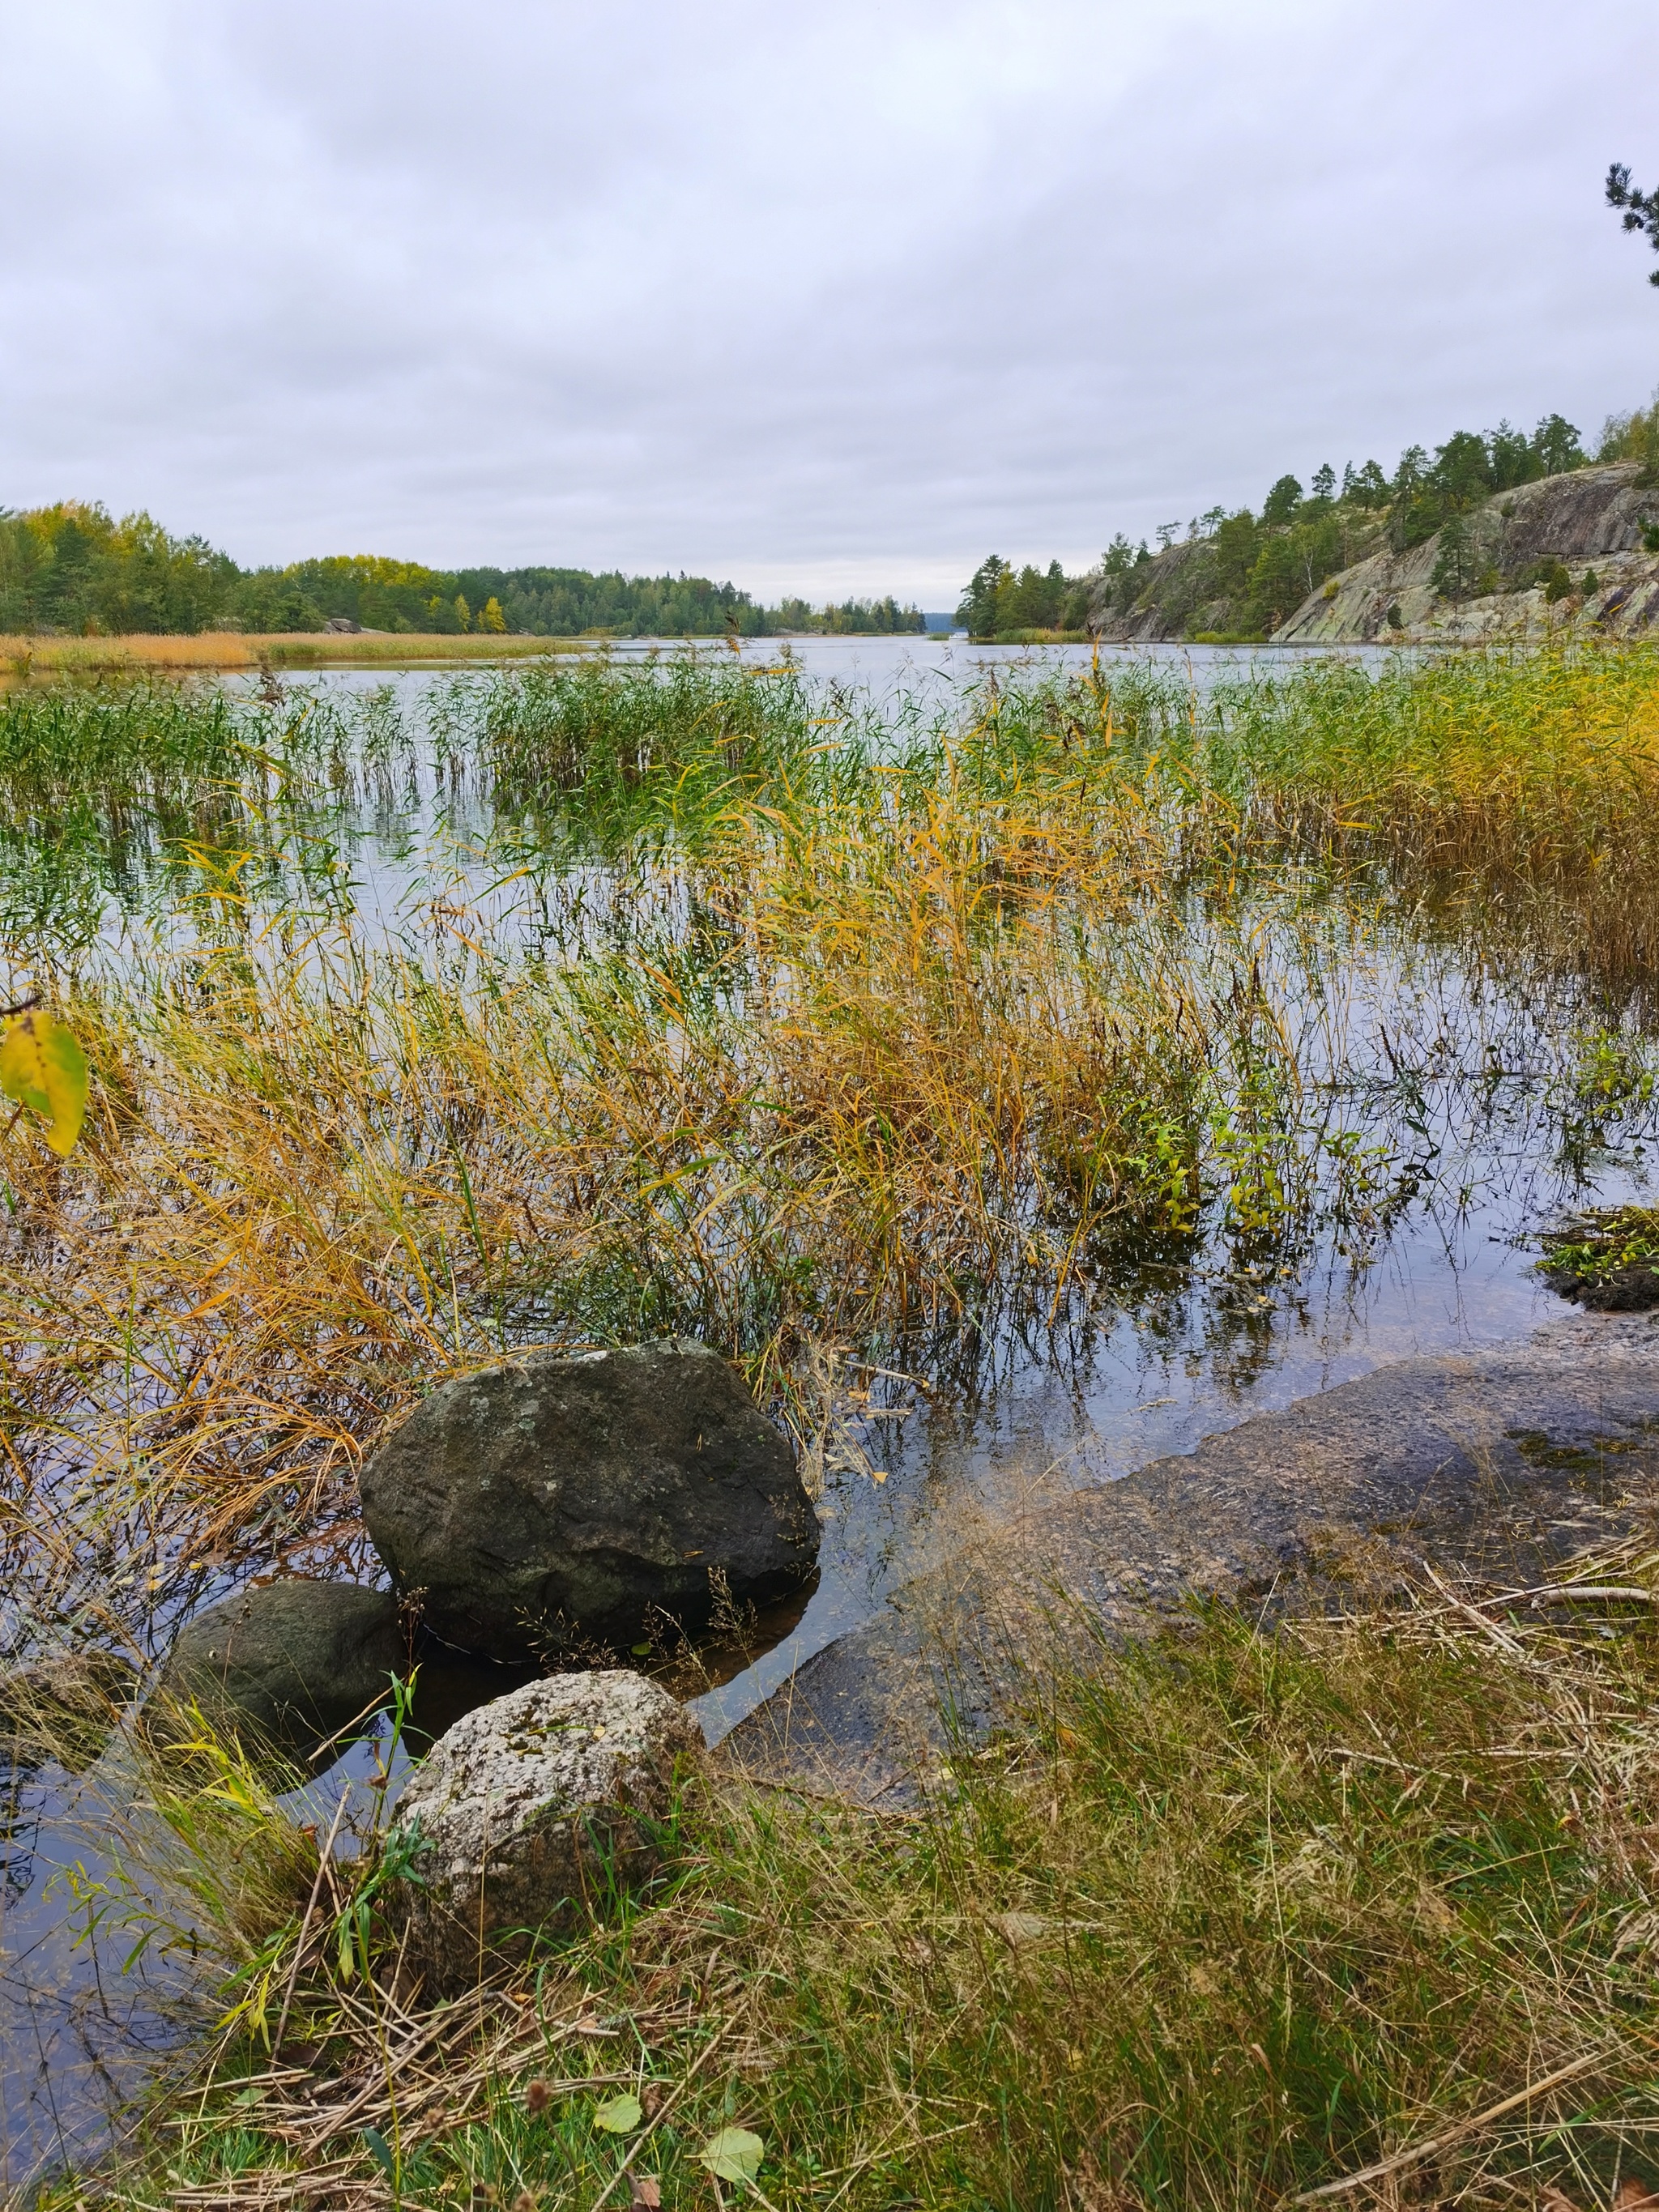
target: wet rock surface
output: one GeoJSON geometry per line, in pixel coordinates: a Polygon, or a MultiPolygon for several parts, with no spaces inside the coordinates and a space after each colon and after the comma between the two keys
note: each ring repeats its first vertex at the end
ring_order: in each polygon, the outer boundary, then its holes
{"type": "Polygon", "coordinates": [[[617,1887],[639,1885],[660,1864],[677,1775],[700,1759],[704,1741],[696,1719],[657,1685],[630,1671],[617,1669],[543,1679],[494,1701],[459,1722],[439,1740],[400,1801],[388,1857],[407,1854],[415,1878],[400,1883],[397,1902],[407,1935],[409,1960],[435,1995],[463,1991],[502,1960],[523,1958],[539,1929],[565,1927],[604,1905],[617,1887]]]}
{"type": "Polygon", "coordinates": [[[722,1583],[735,1601],[764,1603],[798,1589],[816,1565],[819,1525],[787,1446],[722,1358],[701,1343],[677,1339],[662,1344],[575,1356],[537,1352],[441,1386],[376,1450],[360,1479],[369,1534],[402,1590],[418,1595],[426,1625],[459,1647],[505,1662],[633,1644],[660,1615],[692,1628],[708,1620],[722,1583]]]}
{"type": "Polygon", "coordinates": [[[268,1747],[307,1758],[325,1741],[390,1701],[392,1675],[408,1673],[410,1662],[397,1600],[391,1593],[312,1578],[296,1577],[253,1588],[206,1610],[187,1624],[174,1643],[145,1715],[163,1731],[177,1729],[181,1709],[193,1703],[215,1729],[240,1735],[251,1750],[268,1747]]]}
{"type": "Polygon", "coordinates": [[[1583,1316],[1556,1323],[1526,1343],[1401,1362],[1206,1440],[1199,1448],[963,1540],[936,1571],[903,1588],[878,1616],[817,1653],[726,1739],[721,1759],[738,1772],[873,1802],[908,1792],[915,1775],[933,1765],[951,1725],[981,1731],[1016,1708],[1030,1668],[1154,1632],[1179,1619],[1195,1598],[1217,1597],[1271,1613],[1367,1599],[1432,1569],[1519,1588],[1585,1547],[1659,1521],[1659,1325],[1651,1317],[1583,1316]]]}

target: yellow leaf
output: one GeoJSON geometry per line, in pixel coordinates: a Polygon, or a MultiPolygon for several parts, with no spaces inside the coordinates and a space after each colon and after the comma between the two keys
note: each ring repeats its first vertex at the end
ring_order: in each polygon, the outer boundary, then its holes
{"type": "Polygon", "coordinates": [[[626,2134],[639,2127],[643,2115],[640,2101],[632,2093],[623,2093],[597,2106],[593,2114],[594,2124],[599,2128],[614,2134],[626,2134]]]}
{"type": "Polygon", "coordinates": [[[716,2179],[753,2184],[763,2161],[764,2144],[762,2137],[743,2128],[729,2127],[718,2132],[696,2155],[716,2179]]]}
{"type": "Polygon", "coordinates": [[[62,1158],[72,1150],[81,1130],[87,1103],[88,1078],[85,1057],[72,1031],[43,1011],[33,1008],[12,1019],[0,1041],[0,1093],[48,1123],[45,1134],[52,1149],[62,1158]]]}

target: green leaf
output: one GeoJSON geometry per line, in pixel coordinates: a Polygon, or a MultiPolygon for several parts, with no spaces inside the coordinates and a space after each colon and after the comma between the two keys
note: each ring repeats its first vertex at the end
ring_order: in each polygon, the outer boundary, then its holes
{"type": "Polygon", "coordinates": [[[696,2155],[714,2179],[729,2182],[754,2183],[764,2158],[764,2142],[758,2136],[743,2128],[727,2128],[718,2132],[696,2155]]]}
{"type": "Polygon", "coordinates": [[[84,1116],[88,1085],[87,1062],[73,1032],[43,1011],[32,1010],[10,1021],[0,1039],[0,1093],[43,1118],[49,1125],[46,1133],[49,1146],[61,1157],[66,1156],[76,1142],[84,1116]]]}
{"type": "Polygon", "coordinates": [[[362,2140],[389,2179],[396,2182],[395,2162],[392,2151],[381,2132],[372,2125],[366,2125],[362,2130],[362,2140]]]}
{"type": "Polygon", "coordinates": [[[628,2134],[639,2126],[642,2117],[642,2109],[638,2098],[631,2093],[623,2092],[596,2106],[593,2116],[594,2125],[616,2135],[628,2134]]]}

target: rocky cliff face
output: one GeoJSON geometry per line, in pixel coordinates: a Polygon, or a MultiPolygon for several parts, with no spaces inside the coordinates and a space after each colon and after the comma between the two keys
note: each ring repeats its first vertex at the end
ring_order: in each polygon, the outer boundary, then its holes
{"type": "Polygon", "coordinates": [[[1659,640],[1659,555],[1644,546],[1644,527],[1659,524],[1659,488],[1643,484],[1637,464],[1590,467],[1543,479],[1495,496],[1466,517],[1468,571],[1475,580],[1474,595],[1452,601],[1437,593],[1431,582],[1442,558],[1443,532],[1401,554],[1379,550],[1316,589],[1271,640],[1275,643],[1325,643],[1468,641],[1540,636],[1571,625],[1608,635],[1659,640]],[[1573,587],[1566,596],[1549,599],[1536,571],[1552,562],[1567,570],[1573,587]],[[1581,588],[1589,570],[1596,580],[1593,592],[1581,588]]]}
{"type": "MultiPolygon", "coordinates": [[[[1107,643],[1158,642],[1180,640],[1259,635],[1260,611],[1252,602],[1248,581],[1236,563],[1229,574],[1218,538],[1208,537],[1182,540],[1120,577],[1097,574],[1091,581],[1090,629],[1107,643]]],[[[1346,506],[1332,512],[1331,522],[1338,562],[1352,564],[1377,550],[1385,543],[1386,522],[1346,506]]],[[[1328,556],[1304,585],[1293,582],[1280,605],[1291,605],[1333,565],[1328,556]]],[[[1297,556],[1292,552],[1287,563],[1294,573],[1297,556]]]]}
{"type": "Polygon", "coordinates": [[[1190,636],[1201,630],[1228,628],[1229,605],[1219,594],[1213,547],[1206,540],[1192,539],[1172,545],[1121,580],[1093,579],[1089,625],[1105,643],[1156,642],[1190,636]]]}

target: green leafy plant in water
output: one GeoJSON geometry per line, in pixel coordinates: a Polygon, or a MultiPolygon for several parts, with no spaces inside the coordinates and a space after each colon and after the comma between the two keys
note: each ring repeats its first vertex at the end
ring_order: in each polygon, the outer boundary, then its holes
{"type": "Polygon", "coordinates": [[[1592,1307],[1635,1309],[1659,1304],[1659,1210],[1632,1206],[1585,1214],[1563,1231],[1546,1233],[1540,1268],[1553,1288],[1592,1307]]]}
{"type": "Polygon", "coordinates": [[[255,1762],[238,1741],[217,1736],[192,1704],[176,1715],[176,1733],[145,1744],[131,1804],[108,1807],[112,1828],[99,1838],[106,1870],[94,1877],[79,1861],[62,1875],[77,1923],[77,1945],[117,1931],[132,1939],[120,1966],[132,1971],[152,1948],[217,1965],[222,1972],[222,2029],[243,2028],[265,2038],[299,1927],[299,1907],[319,1863],[316,1838],[289,1817],[276,1802],[282,1784],[298,1778],[255,1762]]]}
{"type": "Polygon", "coordinates": [[[1571,1065],[1548,1087],[1547,1102],[1559,1130],[1558,1153],[1563,1166],[1583,1175],[1593,1154],[1607,1147],[1616,1127],[1651,1104],[1656,1091],[1651,1047],[1644,1038],[1617,1029],[1587,1030],[1574,1039],[1571,1065]]]}

